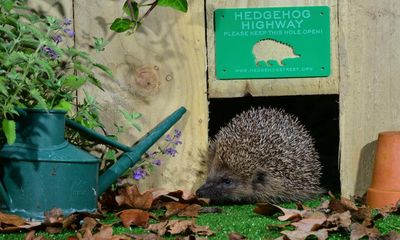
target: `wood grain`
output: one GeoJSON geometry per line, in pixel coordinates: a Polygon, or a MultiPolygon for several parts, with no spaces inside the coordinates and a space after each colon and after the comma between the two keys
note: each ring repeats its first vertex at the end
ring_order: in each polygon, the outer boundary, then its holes
{"type": "Polygon", "coordinates": [[[395,0],[386,0],[379,3],[372,0],[339,0],[339,43],[340,65],[340,155],[342,194],[346,196],[364,194],[371,180],[375,147],[378,133],[383,131],[400,129],[400,110],[399,106],[400,98],[400,84],[399,80],[400,72],[400,51],[399,47],[400,31],[400,2],[395,0]]]}
{"type": "Polygon", "coordinates": [[[99,53],[94,53],[97,60],[110,67],[115,75],[114,79],[108,79],[102,75],[104,92],[87,86],[87,91],[96,96],[98,101],[103,105],[102,118],[110,128],[114,122],[124,122],[119,110],[135,111],[144,114],[140,121],[143,126],[143,132],[132,130],[120,137],[122,143],[131,144],[180,106],[186,107],[188,111],[175,127],[183,131],[182,144],[177,147],[178,155],[165,160],[164,164],[153,172],[145,181],[141,182],[141,188],[161,187],[173,190],[180,189],[186,189],[191,190],[201,184],[201,177],[197,172],[202,169],[200,162],[199,153],[205,150],[207,143],[208,113],[207,109],[205,51],[204,3],[200,1],[189,1],[189,9],[187,14],[177,12],[168,8],[159,7],[154,10],[135,34],[131,36],[113,33],[108,29],[114,18],[121,16],[121,2],[104,0],[98,1],[75,0],[75,20],[80,23],[76,26],[76,40],[78,45],[87,48],[93,37],[102,37],[110,40],[110,44],[106,47],[106,51],[99,53]]]}

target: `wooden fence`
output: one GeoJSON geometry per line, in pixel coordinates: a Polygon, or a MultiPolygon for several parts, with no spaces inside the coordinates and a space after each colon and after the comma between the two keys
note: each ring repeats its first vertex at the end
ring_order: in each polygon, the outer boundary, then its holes
{"type": "Polygon", "coordinates": [[[176,126],[183,131],[183,145],[178,147],[178,156],[170,159],[147,180],[142,184],[142,188],[155,187],[192,190],[199,186],[204,177],[200,172],[205,168],[200,161],[200,152],[205,150],[207,146],[208,112],[208,98],[251,96],[275,96],[321,94],[339,94],[340,102],[340,158],[341,192],[345,196],[364,193],[370,182],[377,134],[382,131],[400,129],[399,111],[400,89],[399,77],[400,73],[400,2],[396,0],[231,0],[189,0],[189,13],[183,14],[164,8],[159,8],[149,17],[134,36],[112,33],[108,28],[113,19],[121,15],[121,1],[89,0],[31,1],[32,5],[45,11],[73,18],[76,34],[76,44],[86,49],[93,37],[103,37],[111,41],[105,52],[95,54],[99,61],[111,67],[115,74],[115,79],[102,78],[105,92],[88,89],[104,107],[103,118],[111,127],[114,121],[123,121],[118,109],[142,112],[143,133],[132,131],[122,137],[122,141],[126,144],[132,143],[166,116],[180,106],[185,106],[188,110],[186,115],[176,126]],[[270,79],[256,80],[218,81],[215,77],[213,11],[218,8],[236,7],[309,6],[322,5],[330,6],[331,15],[331,76],[324,78],[293,78],[276,81],[270,79]]]}

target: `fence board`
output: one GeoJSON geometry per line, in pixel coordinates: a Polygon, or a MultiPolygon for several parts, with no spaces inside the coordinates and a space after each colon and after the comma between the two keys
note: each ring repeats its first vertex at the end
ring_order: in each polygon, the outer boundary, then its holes
{"type": "Polygon", "coordinates": [[[163,166],[154,171],[151,177],[141,183],[141,188],[162,187],[169,189],[190,189],[199,185],[199,177],[200,163],[199,152],[205,149],[207,142],[208,114],[207,110],[204,19],[203,15],[204,3],[200,1],[189,1],[189,9],[187,14],[180,13],[168,8],[157,7],[149,16],[139,30],[132,37],[113,33],[108,29],[114,18],[121,15],[121,2],[113,1],[92,1],[76,0],[74,5],[75,19],[79,23],[76,27],[78,45],[86,48],[93,37],[103,37],[111,41],[104,52],[95,55],[97,59],[111,68],[115,75],[114,79],[103,78],[104,92],[88,87],[88,91],[95,96],[104,107],[102,114],[104,120],[110,127],[114,121],[123,122],[119,109],[141,112],[143,116],[140,121],[143,125],[143,131],[139,133],[133,130],[123,135],[121,139],[125,144],[134,143],[137,139],[180,106],[184,106],[189,110],[176,127],[183,131],[183,144],[177,148],[179,153],[176,157],[168,159],[163,166]]]}
{"type": "Polygon", "coordinates": [[[340,153],[342,195],[364,194],[370,183],[377,135],[380,131],[395,130],[400,128],[399,114],[400,90],[399,78],[400,74],[400,51],[399,47],[400,31],[398,27],[400,23],[400,2],[395,0],[386,0],[378,3],[372,0],[340,0],[339,5],[339,34],[340,74],[340,153]]]}

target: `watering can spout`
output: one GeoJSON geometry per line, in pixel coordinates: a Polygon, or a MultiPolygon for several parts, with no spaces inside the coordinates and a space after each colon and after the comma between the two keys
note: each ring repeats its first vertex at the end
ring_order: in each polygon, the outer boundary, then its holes
{"type": "MultiPolygon", "coordinates": [[[[161,122],[141,139],[133,146],[128,149],[122,149],[127,151],[120,157],[118,161],[103,173],[99,178],[99,182],[97,194],[99,196],[104,192],[128,169],[136,164],[144,153],[160,138],[181,118],[186,111],[185,107],[181,107],[161,122]]],[[[0,193],[1,195],[1,188],[0,193]]]]}

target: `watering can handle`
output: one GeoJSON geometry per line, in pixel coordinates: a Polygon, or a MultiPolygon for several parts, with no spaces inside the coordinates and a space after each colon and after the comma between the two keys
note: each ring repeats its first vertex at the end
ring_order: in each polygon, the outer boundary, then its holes
{"type": "Polygon", "coordinates": [[[105,144],[116,148],[125,152],[126,152],[130,151],[130,147],[118,142],[114,141],[111,139],[90,129],[85,127],[74,121],[70,119],[66,118],[66,124],[68,127],[84,133],[97,140],[105,144]]]}

